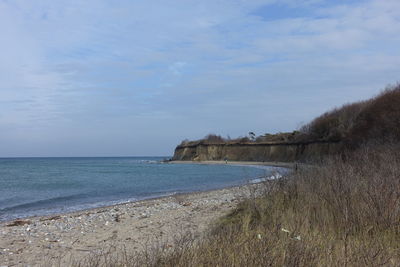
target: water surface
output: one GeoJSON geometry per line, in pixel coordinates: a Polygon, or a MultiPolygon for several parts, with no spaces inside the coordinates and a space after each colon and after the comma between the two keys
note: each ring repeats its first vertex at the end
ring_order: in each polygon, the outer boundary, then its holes
{"type": "Polygon", "coordinates": [[[129,157],[124,158],[0,158],[0,221],[36,215],[46,215],[54,213],[67,212],[167,195],[177,193],[207,190],[242,184],[281,169],[272,167],[260,167],[256,168],[249,166],[187,164],[168,164],[160,163],[161,157],[129,157]]]}

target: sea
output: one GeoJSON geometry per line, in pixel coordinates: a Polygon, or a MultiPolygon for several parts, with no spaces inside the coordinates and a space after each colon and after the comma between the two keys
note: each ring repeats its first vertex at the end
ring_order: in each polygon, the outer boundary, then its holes
{"type": "Polygon", "coordinates": [[[210,190],[256,182],[269,177],[276,178],[288,170],[283,168],[263,166],[240,165],[168,164],[162,162],[165,157],[97,157],[95,158],[0,158],[0,221],[6,221],[33,216],[55,214],[75,211],[171,195],[181,193],[210,190]]]}

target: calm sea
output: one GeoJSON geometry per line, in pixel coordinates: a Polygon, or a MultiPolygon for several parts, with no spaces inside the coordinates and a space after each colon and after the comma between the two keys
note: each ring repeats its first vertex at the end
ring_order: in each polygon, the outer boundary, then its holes
{"type": "Polygon", "coordinates": [[[166,164],[160,163],[161,157],[129,157],[124,158],[0,158],[0,221],[31,216],[73,211],[162,196],[183,192],[188,192],[214,189],[246,183],[261,176],[268,175],[276,171],[285,171],[279,168],[223,165],[175,164],[166,164]]]}

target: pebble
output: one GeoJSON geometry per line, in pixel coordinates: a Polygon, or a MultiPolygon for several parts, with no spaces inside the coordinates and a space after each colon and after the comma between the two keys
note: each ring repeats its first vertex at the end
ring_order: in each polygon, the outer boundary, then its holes
{"type": "MultiPolygon", "coordinates": [[[[5,228],[1,227],[0,231],[6,239],[15,240],[21,235],[26,243],[28,250],[32,252],[39,249],[57,247],[64,243],[63,247],[70,243],[74,244],[75,240],[70,240],[71,236],[83,234],[95,233],[105,226],[113,226],[117,216],[123,216],[122,218],[146,219],[151,216],[160,215],[166,210],[171,210],[182,209],[182,203],[177,203],[173,198],[145,205],[143,203],[127,204],[117,209],[92,211],[92,213],[60,216],[59,219],[44,221],[44,222],[39,219],[33,219],[30,225],[24,225],[5,228]]],[[[183,204],[190,203],[191,209],[195,210],[203,205],[224,203],[237,200],[237,196],[232,193],[223,192],[217,196],[213,195],[203,198],[196,198],[188,197],[183,204]]],[[[13,251],[19,247],[10,246],[10,249],[4,249],[5,243],[0,253],[10,259],[19,256],[23,260],[23,255],[27,250],[23,252],[13,251]]],[[[152,221],[153,217],[149,221],[149,224],[160,224],[159,221],[152,221]]],[[[1,264],[0,267],[6,267],[1,264]]]]}

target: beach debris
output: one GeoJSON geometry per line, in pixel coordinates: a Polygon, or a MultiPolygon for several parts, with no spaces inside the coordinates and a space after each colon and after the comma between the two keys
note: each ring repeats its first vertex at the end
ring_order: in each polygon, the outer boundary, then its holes
{"type": "MultiPolygon", "coordinates": [[[[292,239],[295,240],[301,241],[301,236],[299,235],[295,236],[291,235],[292,239]]],[[[281,228],[281,232],[282,231],[289,234],[292,233],[290,231],[284,228],[281,228]]]]}
{"type": "Polygon", "coordinates": [[[300,241],[301,241],[301,237],[299,236],[295,236],[294,239],[300,241]]]}
{"type": "Polygon", "coordinates": [[[273,173],[269,178],[270,180],[279,179],[283,177],[282,174],[278,173],[280,172],[274,171],[273,173]]]}
{"type": "Polygon", "coordinates": [[[6,225],[7,227],[18,226],[28,225],[32,223],[30,220],[22,220],[18,219],[14,221],[9,224],[6,225]]]}

